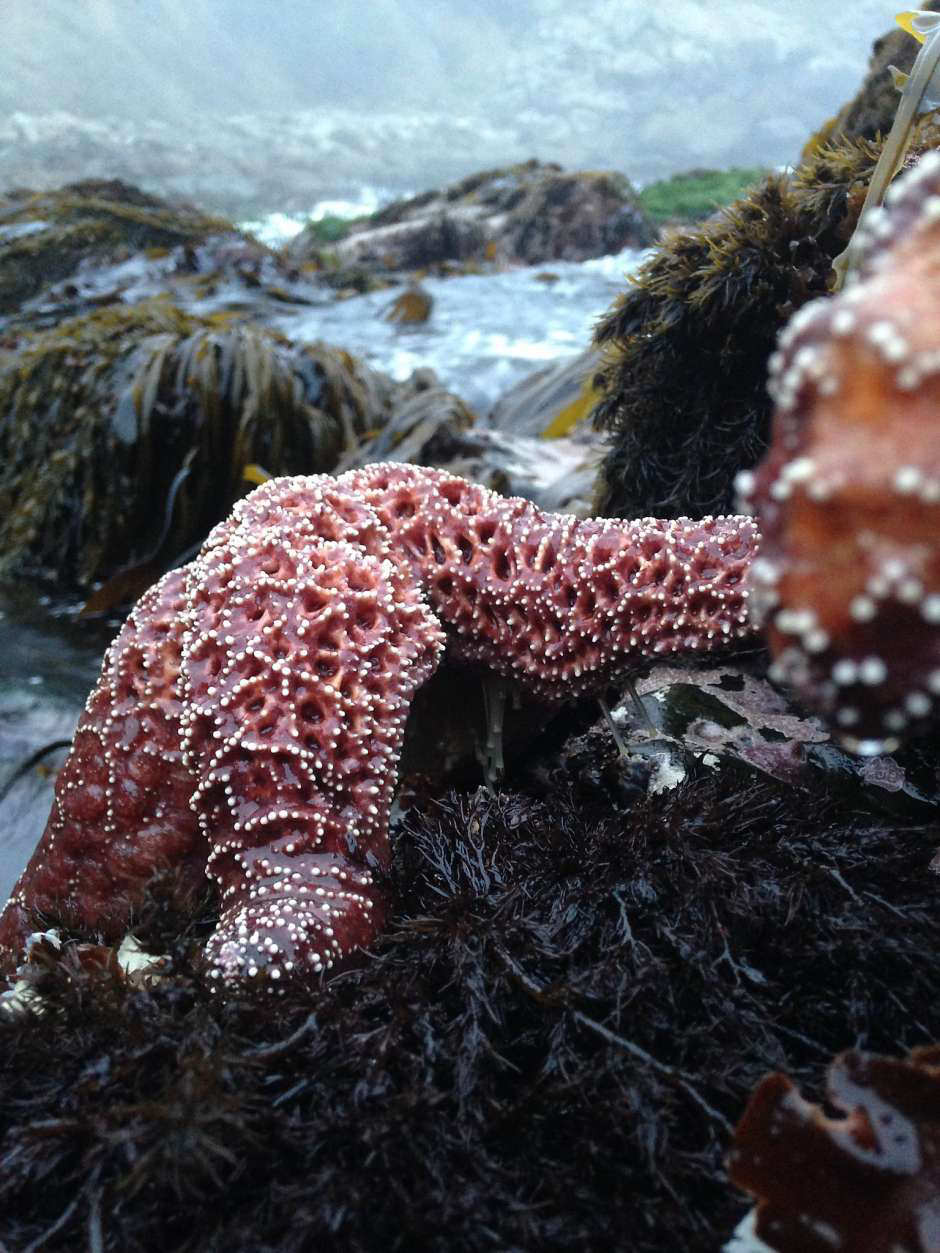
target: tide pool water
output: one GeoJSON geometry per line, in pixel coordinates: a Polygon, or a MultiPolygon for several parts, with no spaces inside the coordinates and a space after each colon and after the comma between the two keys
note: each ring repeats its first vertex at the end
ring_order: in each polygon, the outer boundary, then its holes
{"type": "MultiPolygon", "coordinates": [[[[421,285],[434,301],[429,319],[420,325],[388,322],[387,311],[406,285],[304,308],[287,310],[273,322],[289,339],[318,340],[344,348],[401,381],[421,366],[433,369],[444,386],[456,393],[483,419],[502,395],[536,369],[576,355],[589,346],[596,322],[627,287],[629,278],[653,250],[630,249],[584,262],[555,261],[475,275],[422,279],[421,285]]],[[[277,213],[240,225],[275,249],[294,237],[308,221],[333,216],[350,218],[373,212],[394,197],[387,189],[366,186],[345,200],[318,201],[307,217],[277,213]]]]}

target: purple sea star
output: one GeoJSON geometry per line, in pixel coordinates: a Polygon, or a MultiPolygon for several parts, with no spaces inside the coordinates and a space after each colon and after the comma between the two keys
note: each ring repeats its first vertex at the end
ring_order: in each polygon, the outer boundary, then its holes
{"type": "Polygon", "coordinates": [[[444,651],[510,678],[544,701],[558,701],[601,690],[644,658],[711,648],[751,632],[743,580],[759,539],[750,517],[623,521],[548,515],[524,499],[507,499],[444,471],[384,463],[342,475],[275,479],[253,492],[211,533],[197,560],[165,577],[141,599],[110,649],[57,783],[55,802],[44,835],[0,918],[0,962],[12,971],[35,919],[68,902],[72,921],[116,939],[156,867],[177,866],[182,889],[211,877],[221,890],[221,918],[206,947],[211,973],[218,982],[263,975],[273,991],[288,977],[319,975],[371,941],[383,924],[385,906],[374,875],[389,862],[388,823],[406,717],[413,694],[435,669],[444,651]]]}

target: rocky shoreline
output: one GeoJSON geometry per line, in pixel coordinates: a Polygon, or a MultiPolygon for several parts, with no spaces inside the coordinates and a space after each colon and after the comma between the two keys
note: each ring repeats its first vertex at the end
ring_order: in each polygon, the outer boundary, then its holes
{"type": "MultiPolygon", "coordinates": [[[[566,569],[563,514],[663,519],[732,511],[743,487],[773,543],[773,569],[757,570],[768,629],[707,661],[643,648],[632,686],[549,713],[509,698],[503,739],[494,747],[493,692],[473,669],[444,666],[415,699],[392,826],[392,861],[371,867],[390,906],[387,930],[339,977],[270,998],[237,981],[214,995],[202,951],[220,913],[217,892],[167,857],[133,911],[133,934],[153,961],[129,974],[124,953],[65,900],[43,913],[17,995],[35,1009],[0,1015],[0,1241],[14,1248],[149,1247],[157,1236],[178,1249],[608,1248],[714,1250],[750,1205],[725,1173],[761,1205],[757,1228],[779,1253],[821,1248],[813,1222],[837,1231],[847,1253],[875,1253],[857,1230],[858,1197],[880,1188],[883,1242],[905,1240],[940,1194],[935,1164],[937,1057],[915,1049],[940,1039],[936,873],[940,768],[931,736],[892,734],[885,682],[911,733],[930,727],[940,558],[932,513],[940,471],[916,403],[905,408],[885,371],[896,367],[863,297],[828,297],[830,266],[853,232],[878,150],[866,137],[829,129],[790,177],[772,177],[710,221],[669,236],[622,289],[589,345],[522,381],[481,414],[424,368],[394,379],[337,345],[289,339],[280,321],[286,308],[339,308],[364,292],[388,293],[386,314],[401,332],[435,316],[434,283],[460,284],[530,265],[551,268],[653,239],[626,180],[531,162],[483,173],[389,207],[330,244],[312,230],[278,253],[220,220],[114,180],[0,197],[0,577],[117,623],[130,601],[197,551],[205,535],[254,485],[284,474],[336,474],[383,461],[442,468],[502,494],[527,496],[553,514],[540,546],[498,547],[501,503],[489,530],[471,508],[423,540],[434,583],[434,544],[476,525],[468,629],[492,668],[529,647],[529,669],[548,682],[553,622],[536,606],[495,651],[475,598],[513,569],[589,624],[578,637],[585,656],[614,579],[613,524],[566,569]],[[834,409],[858,377],[877,397],[877,435],[853,473],[872,495],[860,500],[816,469],[845,463],[857,418],[834,409]],[[879,1108],[924,1152],[906,1174],[874,1149],[879,1108]],[[846,1050],[829,1081],[845,1125],[799,1103],[780,1071],[814,1097],[828,1060],[846,1050]],[[854,572],[875,552],[880,580],[839,601],[848,550],[854,572]],[[783,1109],[790,1149],[769,1180],[761,1162],[783,1109]],[[778,1187],[798,1174],[820,1179],[836,1160],[841,1189],[778,1187]],[[866,736],[853,755],[847,707],[866,736]],[[811,622],[801,587],[814,575],[811,622]]],[[[906,191],[867,262],[940,338],[917,263],[939,246],[919,206],[935,175],[937,136],[929,117],[915,132],[906,191]]],[[[642,599],[666,559],[637,538],[636,640],[660,601],[642,599]]],[[[742,555],[699,545],[706,581],[727,568],[738,596],[742,555]]],[[[692,589],[670,634],[726,606],[692,589]]],[[[111,721],[139,720],[115,685],[111,721]]],[[[924,1253],[940,1248],[929,1223],[909,1248],[924,1253]]],[[[30,715],[25,700],[0,713],[11,726],[30,715]]],[[[336,505],[355,512],[364,478],[336,505]]],[[[391,469],[380,507],[395,508],[391,469]]],[[[38,759],[15,786],[36,786],[38,759]]]]}

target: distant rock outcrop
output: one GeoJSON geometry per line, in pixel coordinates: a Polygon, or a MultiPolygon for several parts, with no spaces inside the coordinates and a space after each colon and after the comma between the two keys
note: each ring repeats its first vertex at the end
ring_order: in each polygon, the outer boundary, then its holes
{"type": "MultiPolygon", "coordinates": [[[[556,164],[532,160],[519,165],[477,173],[447,187],[393,203],[371,217],[353,225],[349,235],[332,249],[339,266],[366,265],[388,270],[410,270],[474,261],[506,261],[533,265],[556,259],[578,261],[652,243],[657,235],[625,176],[609,171],[566,172],[556,164]]],[[[291,257],[301,263],[321,254],[322,243],[313,230],[304,231],[290,246],[291,257]]]]}

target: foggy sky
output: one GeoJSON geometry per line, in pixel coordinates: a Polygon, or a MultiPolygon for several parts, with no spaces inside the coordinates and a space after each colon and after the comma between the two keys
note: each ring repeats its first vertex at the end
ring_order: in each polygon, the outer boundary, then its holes
{"type": "Polygon", "coordinates": [[[479,126],[486,134],[466,159],[489,165],[533,155],[571,166],[612,166],[641,181],[690,166],[780,164],[794,160],[806,138],[853,93],[864,74],[872,41],[891,27],[897,6],[874,0],[835,5],[811,0],[542,0],[3,0],[0,4],[0,113],[47,114],[61,109],[82,118],[168,123],[183,128],[192,117],[340,110],[365,134],[372,119],[388,113],[425,117],[404,163],[411,181],[422,172],[428,185],[455,164],[446,136],[427,117],[479,126]]]}

